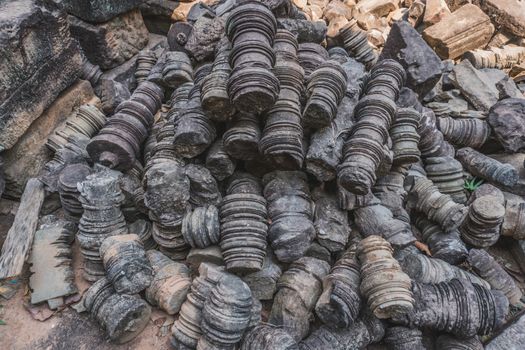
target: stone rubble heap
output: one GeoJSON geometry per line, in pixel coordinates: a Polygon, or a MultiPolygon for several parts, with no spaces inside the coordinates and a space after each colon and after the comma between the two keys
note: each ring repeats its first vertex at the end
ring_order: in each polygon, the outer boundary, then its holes
{"type": "Polygon", "coordinates": [[[175,318],[168,341],[174,349],[223,350],[418,349],[484,349],[501,349],[525,342],[524,316],[515,314],[522,306],[523,284],[512,265],[503,262],[512,255],[525,274],[525,85],[525,2],[518,0],[211,0],[200,1],[130,0],[110,2],[99,0],[20,1],[0,2],[0,42],[8,59],[0,68],[3,83],[0,87],[0,197],[23,200],[0,256],[0,276],[13,277],[13,265],[21,270],[34,238],[30,286],[35,300],[56,309],[66,296],[76,293],[71,260],[80,259],[83,278],[91,284],[81,303],[115,343],[129,342],[148,325],[153,306],[175,318]],[[36,232],[39,211],[65,218],[36,232]],[[64,270],[39,264],[38,258],[64,262],[64,270]],[[53,286],[41,281],[51,271],[61,272],[53,276],[53,286]],[[32,198],[45,197],[45,201],[29,209],[32,198]],[[81,250],[77,257],[72,252],[73,236],[81,250]],[[56,249],[61,255],[46,259],[56,249]],[[54,235],[44,240],[46,229],[54,235]]]}

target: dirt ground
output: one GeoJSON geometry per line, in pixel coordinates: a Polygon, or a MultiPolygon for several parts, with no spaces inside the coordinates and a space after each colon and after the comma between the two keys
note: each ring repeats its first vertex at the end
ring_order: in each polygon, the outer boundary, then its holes
{"type": "MultiPolygon", "coordinates": [[[[173,319],[161,311],[154,309],[149,323],[146,328],[137,338],[126,344],[118,345],[109,342],[105,334],[96,321],[92,320],[87,312],[79,313],[70,306],[44,321],[39,321],[33,318],[24,305],[28,303],[29,293],[27,289],[27,277],[29,273],[27,270],[16,294],[8,300],[0,298],[0,319],[4,321],[6,325],[0,325],[0,349],[5,350],[94,350],[169,350],[169,335],[173,319]]],[[[74,265],[77,285],[80,291],[84,291],[90,286],[81,278],[81,258],[76,244],[74,250],[74,265]]]]}

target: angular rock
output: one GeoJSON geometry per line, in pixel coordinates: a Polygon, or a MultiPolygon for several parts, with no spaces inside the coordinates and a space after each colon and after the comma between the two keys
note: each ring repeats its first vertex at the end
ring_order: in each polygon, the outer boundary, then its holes
{"type": "Polygon", "coordinates": [[[105,22],[119,15],[129,11],[139,6],[145,0],[121,0],[117,1],[97,0],[60,0],[60,2],[67,12],[86,21],[99,23],[101,22],[105,22]]]}
{"type": "Polygon", "coordinates": [[[225,28],[225,20],[219,16],[212,19],[202,16],[193,24],[193,29],[189,35],[186,43],[184,47],[193,58],[200,62],[211,58],[212,60],[217,44],[223,35],[225,28]]]}
{"type": "Polygon", "coordinates": [[[423,20],[425,25],[428,26],[438,23],[451,13],[449,9],[445,0],[427,0],[426,3],[425,11],[423,20]]]}
{"type": "Polygon", "coordinates": [[[114,18],[107,22],[99,24],[92,24],[83,21],[73,16],[67,16],[71,27],[71,33],[80,43],[87,58],[94,64],[98,65],[104,70],[113,68],[123,63],[131,58],[146,46],[148,42],[148,31],[144,23],[140,10],[136,9],[114,18]]]}
{"type": "Polygon", "coordinates": [[[0,88],[0,151],[11,148],[30,126],[55,99],[62,91],[73,83],[79,75],[82,61],[78,45],[70,36],[68,24],[64,15],[52,2],[41,3],[35,0],[24,0],[19,2],[3,1],[0,5],[0,30],[2,34],[0,41],[0,57],[1,55],[0,74],[2,81],[0,88]]]}
{"type": "Polygon", "coordinates": [[[460,90],[464,97],[478,110],[488,112],[493,105],[498,102],[499,96],[499,92],[493,83],[484,72],[477,70],[468,60],[464,60],[459,64],[453,67],[452,72],[448,75],[453,85],[460,90]]]}
{"type": "Polygon", "coordinates": [[[283,19],[278,19],[278,28],[282,28],[287,30],[291,32],[296,35],[299,43],[307,42],[320,43],[324,40],[327,32],[327,27],[324,21],[313,21],[294,19],[285,18],[283,19]]]}
{"type": "Polygon", "coordinates": [[[387,58],[396,59],[404,67],[407,72],[407,77],[406,86],[413,90],[421,96],[425,96],[434,86],[440,78],[444,67],[441,60],[422,38],[420,34],[407,22],[403,21],[398,21],[393,24],[381,55],[381,58],[387,58]]]}
{"type": "Polygon", "coordinates": [[[378,17],[382,17],[387,15],[391,12],[395,10],[399,7],[400,1],[398,0],[362,0],[356,5],[356,9],[360,12],[363,13],[376,15],[378,17]]]}
{"type": "Polygon", "coordinates": [[[525,314],[521,313],[521,314],[507,324],[505,328],[501,332],[486,343],[485,350],[505,350],[516,349],[520,348],[518,344],[523,344],[525,341],[525,314]]]}
{"type": "Polygon", "coordinates": [[[521,37],[525,37],[525,3],[520,0],[485,0],[481,2],[481,9],[490,16],[497,25],[502,27],[514,35],[521,37]]]}
{"type": "Polygon", "coordinates": [[[492,106],[489,112],[489,116],[488,120],[498,140],[507,152],[514,153],[525,149],[525,99],[519,98],[509,98],[501,101],[492,106]]]}
{"type": "Polygon", "coordinates": [[[462,7],[445,18],[438,23],[427,28],[423,32],[423,37],[442,59],[448,58],[453,59],[458,57],[467,51],[474,49],[483,47],[488,43],[494,32],[494,26],[491,24],[490,19],[480,8],[472,4],[467,4],[462,7]]]}
{"type": "Polygon", "coordinates": [[[20,197],[29,178],[37,176],[42,170],[45,164],[51,159],[50,153],[46,146],[47,139],[53,133],[55,129],[66,121],[68,116],[81,105],[91,101],[94,102],[98,100],[95,96],[89,82],[81,80],[62,93],[44,113],[37,119],[33,123],[26,132],[13,147],[4,153],[4,161],[6,186],[5,195],[14,198],[20,197]]]}

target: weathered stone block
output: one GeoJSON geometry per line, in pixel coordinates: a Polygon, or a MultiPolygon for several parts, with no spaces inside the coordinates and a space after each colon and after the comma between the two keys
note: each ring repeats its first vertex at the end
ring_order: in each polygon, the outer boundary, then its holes
{"type": "Polygon", "coordinates": [[[81,64],[81,58],[78,45],[71,37],[65,15],[51,2],[42,3],[36,0],[22,0],[18,1],[0,1],[0,152],[13,146],[29,127],[63,90],[73,83],[79,75],[81,64]]]}
{"type": "Polygon", "coordinates": [[[520,37],[525,37],[525,2],[521,0],[485,0],[481,2],[481,8],[493,19],[495,23],[511,33],[520,37]]]}
{"type": "Polygon", "coordinates": [[[81,20],[73,16],[68,16],[72,35],[77,38],[81,45],[87,58],[94,64],[98,65],[104,70],[118,66],[131,58],[147,45],[148,41],[148,31],[144,23],[140,10],[136,9],[114,18],[107,22],[99,24],[91,24],[81,20]]]}
{"type": "Polygon", "coordinates": [[[46,162],[50,160],[51,156],[50,152],[45,145],[48,138],[59,125],[65,122],[68,116],[72,114],[73,110],[83,104],[90,102],[97,103],[98,99],[94,95],[91,85],[88,81],[81,80],[61,94],[45,112],[33,122],[29,128],[16,144],[4,154],[5,175],[6,183],[5,195],[14,198],[20,197],[29,178],[36,177],[43,167],[46,162]]]}
{"type": "Polygon", "coordinates": [[[69,14],[71,14],[84,20],[90,22],[105,22],[119,15],[129,11],[137,7],[146,0],[120,0],[116,1],[106,0],[60,0],[60,2],[69,14]]]}
{"type": "Polygon", "coordinates": [[[357,10],[362,13],[370,13],[375,15],[379,17],[382,17],[387,15],[391,12],[395,10],[399,7],[400,1],[398,0],[360,0],[356,6],[357,10]]]}
{"type": "Polygon", "coordinates": [[[381,59],[396,59],[403,67],[407,73],[407,86],[423,97],[433,88],[440,78],[443,70],[443,65],[440,58],[436,54],[421,37],[421,36],[408,22],[402,21],[398,21],[393,24],[388,38],[383,49],[381,59]]]}
{"type": "Polygon", "coordinates": [[[436,52],[440,57],[453,59],[458,57],[467,51],[479,48],[485,47],[491,38],[494,31],[494,27],[491,22],[489,17],[478,7],[471,4],[467,4],[451,14],[447,16],[439,22],[427,28],[423,32],[423,37],[436,52]]]}

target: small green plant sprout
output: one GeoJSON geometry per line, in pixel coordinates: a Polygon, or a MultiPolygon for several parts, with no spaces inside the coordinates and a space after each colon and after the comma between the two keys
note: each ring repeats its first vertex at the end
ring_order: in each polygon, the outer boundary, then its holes
{"type": "Polygon", "coordinates": [[[473,178],[469,180],[465,180],[464,188],[469,191],[472,192],[482,185],[484,181],[483,179],[478,179],[477,177],[473,177],[473,178]]]}

